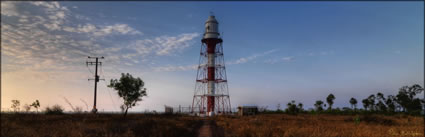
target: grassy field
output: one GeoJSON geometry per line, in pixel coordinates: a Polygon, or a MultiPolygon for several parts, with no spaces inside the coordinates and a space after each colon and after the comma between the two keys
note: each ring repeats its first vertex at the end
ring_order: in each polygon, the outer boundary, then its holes
{"type": "MultiPolygon", "coordinates": [[[[232,137],[235,136],[245,137],[254,136],[262,137],[285,136],[302,137],[306,136],[325,137],[386,137],[413,136],[418,137],[423,135],[424,126],[422,117],[404,116],[385,116],[379,115],[360,116],[338,115],[321,115],[303,114],[297,115],[275,114],[263,114],[254,116],[221,116],[205,119],[212,120],[212,131],[221,133],[214,133],[215,135],[232,137]]],[[[1,114],[1,137],[8,137],[69,136],[75,137],[86,136],[94,137],[99,136],[106,136],[110,137],[127,136],[173,137],[174,136],[185,137],[198,136],[198,130],[202,125],[204,118],[178,115],[159,115],[131,114],[123,119],[122,115],[104,114],[97,115],[85,114],[49,115],[37,114],[1,114]]]]}
{"type": "Polygon", "coordinates": [[[336,137],[390,137],[411,136],[422,137],[424,134],[424,125],[422,117],[404,116],[393,116],[371,115],[367,116],[321,115],[304,114],[300,115],[272,114],[238,117],[217,117],[215,120],[218,126],[224,129],[226,136],[239,136],[250,137],[254,136],[259,137],[336,137]]]}
{"type": "Polygon", "coordinates": [[[98,115],[84,114],[51,115],[45,115],[41,114],[37,115],[33,114],[1,114],[1,137],[37,137],[54,136],[91,137],[162,137],[175,136],[188,137],[197,136],[197,128],[202,125],[200,118],[196,117],[173,115],[154,115],[130,114],[124,119],[122,115],[112,114],[102,114],[98,115]]]}

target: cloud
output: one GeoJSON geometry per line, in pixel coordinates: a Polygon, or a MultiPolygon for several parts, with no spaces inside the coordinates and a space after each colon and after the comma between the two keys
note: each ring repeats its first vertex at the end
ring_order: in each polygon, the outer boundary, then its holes
{"type": "Polygon", "coordinates": [[[143,55],[148,55],[153,53],[156,55],[162,56],[167,55],[171,55],[176,52],[180,52],[184,49],[189,47],[192,43],[193,42],[192,40],[200,35],[199,33],[184,33],[177,36],[161,36],[150,39],[148,39],[138,40],[131,43],[129,47],[135,50],[138,54],[143,55]]]}
{"type": "MultiPolygon", "coordinates": [[[[75,14],[66,7],[57,2],[2,2],[1,42],[2,52],[8,62],[13,62],[5,65],[6,72],[17,71],[14,69],[31,69],[41,71],[46,69],[53,70],[64,70],[71,71],[75,70],[75,66],[79,66],[87,56],[103,54],[112,55],[123,48],[117,47],[107,40],[99,39],[99,37],[114,35],[135,35],[142,34],[142,32],[129,26],[130,25],[119,23],[108,23],[114,25],[96,25],[90,22],[82,24],[77,24],[83,21],[88,21],[80,19],[86,16],[75,14]],[[45,64],[50,62],[51,65],[45,64]]],[[[133,63],[138,61],[132,60],[133,63]]]]}
{"type": "Polygon", "coordinates": [[[189,47],[191,45],[187,42],[189,41],[198,36],[199,36],[199,33],[190,33],[188,34],[182,34],[176,37],[161,37],[154,40],[156,40],[158,44],[156,46],[159,50],[155,53],[158,55],[166,55],[170,54],[171,51],[180,51],[185,48],[189,47]]]}
{"type": "Polygon", "coordinates": [[[91,28],[86,28],[89,30],[84,30],[90,32],[95,36],[104,36],[114,34],[120,34],[124,35],[128,34],[132,35],[141,34],[143,33],[139,31],[134,29],[135,28],[130,27],[126,24],[113,24],[115,25],[101,26],[97,29],[92,24],[91,28]]]}
{"type": "Polygon", "coordinates": [[[180,66],[176,66],[168,65],[170,66],[158,67],[154,68],[154,71],[161,71],[159,72],[166,71],[181,71],[196,70],[198,67],[198,65],[192,65],[180,66]]]}
{"type": "MultiPolygon", "coordinates": [[[[7,12],[2,12],[1,35],[1,43],[3,56],[5,61],[2,66],[4,73],[9,73],[21,71],[49,72],[64,72],[87,71],[84,63],[87,59],[87,56],[105,56],[104,62],[110,67],[115,69],[124,66],[134,66],[142,62],[154,62],[154,58],[158,56],[168,56],[177,54],[185,50],[193,44],[195,38],[201,35],[198,33],[184,33],[176,35],[165,35],[148,38],[135,38],[127,37],[125,41],[114,41],[115,36],[142,35],[144,33],[125,23],[103,22],[111,25],[99,25],[91,21],[90,18],[83,15],[76,14],[58,2],[33,2],[29,3],[19,2],[2,2],[2,11],[5,9],[14,9],[7,12]],[[11,16],[3,15],[6,14],[11,16]]],[[[178,71],[195,69],[197,65],[181,66],[174,67],[170,66],[154,68],[147,68],[156,71],[178,71]]]]}
{"type": "Polygon", "coordinates": [[[272,59],[268,59],[264,61],[266,63],[273,64],[281,62],[290,62],[295,60],[295,57],[291,56],[287,56],[289,57],[276,58],[272,59]]]}
{"type": "Polygon", "coordinates": [[[1,15],[6,16],[19,16],[19,14],[15,6],[15,3],[17,2],[7,1],[6,2],[4,1],[2,2],[1,3],[1,15]]]}
{"type": "Polygon", "coordinates": [[[49,18],[48,22],[44,22],[44,27],[50,30],[61,30],[63,25],[64,25],[66,19],[66,15],[69,14],[70,14],[70,12],[67,7],[63,6],[62,6],[57,2],[43,2],[37,1],[39,2],[32,2],[30,3],[36,6],[41,7],[40,10],[43,10],[46,17],[47,16],[49,18]]]}
{"type": "Polygon", "coordinates": [[[64,27],[63,30],[69,32],[82,33],[86,33],[92,35],[90,36],[99,37],[111,35],[139,35],[143,34],[143,33],[131,27],[130,27],[126,24],[118,24],[102,26],[98,26],[89,23],[84,25],[79,24],[76,28],[70,27],[64,27]]]}
{"type": "Polygon", "coordinates": [[[272,53],[277,51],[277,49],[271,49],[273,50],[266,51],[262,53],[258,53],[247,57],[243,57],[238,59],[234,61],[226,62],[227,65],[240,64],[246,63],[255,59],[259,57],[265,56],[272,53]]]}
{"type": "Polygon", "coordinates": [[[294,57],[283,57],[282,60],[285,61],[290,61],[294,60],[294,57]]]}
{"type": "MultiPolygon", "coordinates": [[[[199,64],[192,64],[194,65],[189,65],[183,66],[179,65],[175,66],[171,65],[166,66],[158,67],[153,68],[155,72],[156,71],[161,71],[159,72],[166,71],[183,71],[194,70],[198,69],[199,64]]],[[[226,65],[233,65],[246,63],[255,59],[259,57],[265,56],[272,53],[277,51],[277,49],[274,49],[260,53],[255,54],[247,57],[243,57],[238,59],[234,61],[226,62],[226,65]]]]}

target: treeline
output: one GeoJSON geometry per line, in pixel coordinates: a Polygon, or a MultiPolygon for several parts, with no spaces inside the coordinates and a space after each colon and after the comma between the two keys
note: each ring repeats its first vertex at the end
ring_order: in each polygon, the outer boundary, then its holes
{"type": "MultiPolygon", "coordinates": [[[[12,104],[11,106],[12,112],[17,113],[25,112],[26,113],[31,113],[31,109],[34,108],[36,109],[36,113],[38,113],[39,112],[40,104],[39,100],[35,100],[31,105],[27,104],[23,105],[23,107],[22,107],[24,111],[20,111],[20,101],[18,100],[12,100],[12,104]]],[[[64,114],[64,108],[61,106],[57,104],[56,105],[44,107],[46,108],[45,109],[41,111],[45,114],[64,114]]],[[[82,112],[81,109],[74,109],[71,104],[71,106],[75,113],[80,113],[82,112]]]]}
{"type": "Polygon", "coordinates": [[[389,95],[385,96],[383,93],[379,92],[378,93],[369,95],[368,97],[361,100],[363,108],[357,108],[360,101],[353,97],[347,101],[352,105],[348,107],[338,108],[333,108],[334,101],[336,98],[333,94],[329,94],[326,99],[326,103],[321,100],[317,100],[314,105],[315,109],[305,110],[303,108],[303,103],[298,103],[294,100],[286,104],[286,109],[284,110],[280,109],[280,103],[276,111],[264,110],[263,113],[285,113],[290,114],[307,113],[316,114],[320,113],[335,114],[386,114],[390,115],[395,114],[399,114],[420,115],[423,110],[423,106],[425,105],[425,101],[415,96],[421,93],[424,89],[418,84],[415,84],[411,86],[404,86],[399,89],[398,94],[394,95],[389,95]]]}

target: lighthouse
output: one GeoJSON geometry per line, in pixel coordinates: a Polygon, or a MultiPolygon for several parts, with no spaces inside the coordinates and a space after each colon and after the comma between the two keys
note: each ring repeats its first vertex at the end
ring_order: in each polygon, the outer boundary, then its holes
{"type": "Polygon", "coordinates": [[[231,113],[230,99],[228,90],[227,79],[223,54],[223,41],[220,36],[219,29],[219,24],[214,15],[208,17],[205,23],[205,31],[203,35],[200,56],[195,88],[195,93],[193,98],[192,109],[192,113],[196,113],[202,115],[213,116],[217,114],[226,114],[231,113]]]}

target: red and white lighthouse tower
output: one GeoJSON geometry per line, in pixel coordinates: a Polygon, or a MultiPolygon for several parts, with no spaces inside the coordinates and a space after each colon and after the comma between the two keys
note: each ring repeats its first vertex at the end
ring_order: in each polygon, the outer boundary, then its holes
{"type": "Polygon", "coordinates": [[[201,49],[196,81],[195,90],[192,106],[192,113],[198,113],[204,115],[212,116],[216,114],[226,114],[231,113],[231,108],[227,82],[227,78],[225,68],[225,61],[224,63],[222,40],[218,31],[218,22],[212,14],[205,23],[205,32],[203,36],[201,49]]]}

